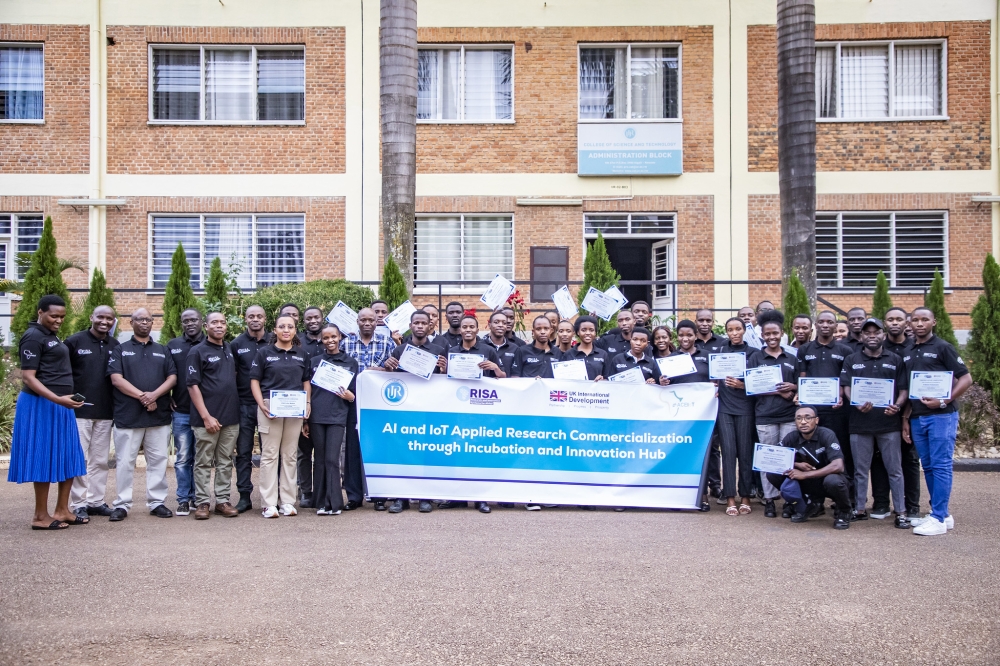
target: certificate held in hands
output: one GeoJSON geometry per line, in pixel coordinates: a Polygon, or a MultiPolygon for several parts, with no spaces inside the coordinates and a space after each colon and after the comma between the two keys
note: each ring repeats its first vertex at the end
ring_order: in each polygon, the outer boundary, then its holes
{"type": "Polygon", "coordinates": [[[752,465],[753,470],[765,473],[783,474],[794,467],[795,449],[788,447],[763,445],[756,443],[752,465]]]}
{"type": "Polygon", "coordinates": [[[608,378],[608,381],[633,384],[643,384],[647,382],[642,371],[637,367],[633,367],[623,372],[612,375],[608,378]]]}
{"type": "Polygon", "coordinates": [[[554,379],[562,379],[580,381],[589,381],[589,376],[587,370],[585,361],[582,359],[574,359],[574,360],[558,362],[552,362],[551,367],[554,379]]]}
{"type": "Polygon", "coordinates": [[[947,400],[951,398],[953,378],[953,373],[949,371],[927,372],[912,371],[910,377],[910,388],[909,397],[914,399],[927,398],[934,398],[940,400],[947,400]]]}
{"type": "Polygon", "coordinates": [[[515,290],[515,285],[510,281],[499,274],[497,274],[480,299],[490,310],[494,310],[505,302],[515,290]]]}
{"type": "Polygon", "coordinates": [[[662,375],[671,378],[691,374],[697,371],[692,358],[690,354],[684,353],[672,356],[657,358],[656,361],[662,375]]]}
{"type": "Polygon", "coordinates": [[[776,393],[778,389],[778,385],[783,382],[783,378],[781,368],[775,364],[774,366],[766,365],[753,368],[747,369],[744,376],[746,395],[759,395],[776,393]]]}
{"type": "Polygon", "coordinates": [[[269,400],[269,409],[271,416],[278,418],[305,418],[306,406],[306,395],[305,391],[283,391],[271,390],[269,400]]]}
{"type": "Polygon", "coordinates": [[[483,379],[483,370],[479,366],[485,359],[483,355],[478,354],[450,353],[448,360],[448,370],[447,377],[455,379],[478,380],[483,379]]]}
{"type": "Polygon", "coordinates": [[[798,381],[798,395],[799,403],[803,405],[824,406],[835,406],[839,401],[839,379],[830,377],[800,377],[798,381]]]}
{"type": "Polygon", "coordinates": [[[746,354],[743,352],[729,353],[709,354],[710,379],[723,380],[730,376],[741,380],[746,370],[746,354]]]}
{"type": "Polygon", "coordinates": [[[339,393],[340,391],[348,388],[354,376],[352,372],[342,367],[326,361],[321,361],[314,374],[311,383],[321,388],[334,393],[339,393]]]}
{"type": "Polygon", "coordinates": [[[895,395],[894,390],[894,380],[890,379],[870,378],[853,377],[852,380],[850,405],[855,406],[862,406],[867,403],[871,403],[875,407],[886,408],[893,404],[895,395]]]}
{"type": "Polygon", "coordinates": [[[402,333],[409,329],[410,318],[412,314],[416,309],[408,299],[384,318],[384,323],[390,332],[402,333]]]}
{"type": "Polygon", "coordinates": [[[399,359],[399,368],[424,379],[429,380],[437,366],[438,356],[409,344],[408,343],[399,359]]]}

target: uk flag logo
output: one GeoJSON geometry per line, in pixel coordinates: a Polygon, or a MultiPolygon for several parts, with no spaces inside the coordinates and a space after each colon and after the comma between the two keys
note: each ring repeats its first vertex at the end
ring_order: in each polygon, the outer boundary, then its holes
{"type": "Polygon", "coordinates": [[[550,401],[555,402],[566,402],[568,398],[567,392],[563,391],[550,391],[550,401]]]}

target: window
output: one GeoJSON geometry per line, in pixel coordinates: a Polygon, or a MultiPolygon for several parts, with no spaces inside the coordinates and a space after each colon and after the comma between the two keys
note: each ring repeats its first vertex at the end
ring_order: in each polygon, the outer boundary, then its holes
{"type": "MultiPolygon", "coordinates": [[[[15,262],[15,270],[18,280],[24,280],[28,269],[27,258],[38,249],[43,228],[44,218],[43,214],[0,214],[0,238],[10,238],[15,262]]],[[[3,260],[3,272],[5,276],[8,274],[6,244],[3,260]]]]}
{"type": "Polygon", "coordinates": [[[942,212],[868,213],[816,213],[817,283],[820,289],[873,289],[879,269],[885,273],[891,288],[917,290],[925,289],[931,283],[935,270],[939,270],[947,281],[947,214],[942,212]]]}
{"type": "Polygon", "coordinates": [[[586,237],[597,237],[598,230],[605,237],[648,234],[662,236],[672,236],[674,232],[675,214],[667,214],[600,213],[584,215],[584,232],[586,237]]]}
{"type": "Polygon", "coordinates": [[[242,123],[287,123],[304,121],[304,49],[295,47],[268,48],[249,46],[227,47],[178,47],[151,47],[150,120],[162,122],[201,122],[221,124],[242,123]]]}
{"type": "Polygon", "coordinates": [[[238,270],[237,282],[241,288],[253,288],[283,283],[304,281],[304,218],[300,215],[211,215],[192,216],[171,215],[155,215],[151,217],[150,285],[152,289],[164,289],[171,273],[172,256],[179,243],[183,245],[191,271],[191,286],[199,290],[207,277],[212,261],[219,256],[224,270],[238,270]]]}
{"type": "Polygon", "coordinates": [[[580,47],[579,84],[579,119],[584,120],[609,119],[678,119],[680,115],[680,45],[626,45],[624,46],[580,47]]]}
{"type": "Polygon", "coordinates": [[[416,217],[415,226],[414,261],[414,279],[421,281],[461,282],[465,280],[490,282],[498,273],[513,280],[513,239],[511,215],[428,215],[416,217]]]}
{"type": "Polygon", "coordinates": [[[930,42],[847,43],[819,44],[816,49],[816,75],[817,115],[819,119],[867,120],[893,119],[944,118],[946,114],[946,54],[945,41],[930,42]]]}
{"type": "Polygon", "coordinates": [[[424,121],[500,122],[513,120],[513,47],[442,46],[438,47],[420,47],[418,51],[418,80],[417,119],[424,121]]]}
{"type": "Polygon", "coordinates": [[[543,302],[550,301],[552,294],[568,282],[568,247],[530,247],[530,266],[531,292],[530,301],[535,302],[543,302]]]}
{"type": "Polygon", "coordinates": [[[0,121],[42,121],[44,117],[44,86],[43,49],[42,45],[18,44],[0,45],[0,121]]]}

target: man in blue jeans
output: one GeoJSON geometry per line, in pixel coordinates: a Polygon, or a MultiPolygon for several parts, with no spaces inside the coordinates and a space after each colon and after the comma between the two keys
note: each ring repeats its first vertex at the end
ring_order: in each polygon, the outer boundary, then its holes
{"type": "Polygon", "coordinates": [[[904,415],[903,436],[906,441],[912,441],[920,457],[930,497],[931,513],[924,517],[910,520],[914,534],[925,536],[942,535],[954,527],[954,520],[950,514],[948,505],[952,488],[954,450],[959,416],[953,402],[972,385],[972,378],[953,346],[932,334],[937,320],[928,308],[920,307],[913,311],[910,319],[914,336],[913,345],[905,350],[903,359],[907,372],[951,372],[952,395],[948,398],[918,397],[922,392],[910,374],[910,396],[908,413],[904,415]]]}
{"type": "MultiPolygon", "coordinates": [[[[190,425],[190,401],[186,383],[180,380],[174,387],[171,394],[172,426],[176,458],[174,467],[177,484],[177,515],[185,516],[190,514],[190,508],[195,499],[194,490],[194,435],[190,425]]],[[[196,309],[191,308],[181,312],[181,323],[182,335],[169,341],[166,345],[178,369],[178,374],[183,377],[187,376],[187,360],[190,349],[204,341],[202,314],[196,309]]]]}

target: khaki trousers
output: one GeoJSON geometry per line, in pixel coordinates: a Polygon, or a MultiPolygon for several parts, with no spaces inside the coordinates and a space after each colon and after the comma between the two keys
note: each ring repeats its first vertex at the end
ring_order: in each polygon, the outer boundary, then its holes
{"type": "Polygon", "coordinates": [[[258,430],[261,442],[261,454],[259,484],[263,506],[268,507],[295,503],[297,488],[297,458],[299,437],[304,419],[298,418],[280,418],[270,419],[258,408],[258,430]],[[280,487],[279,484],[279,462],[280,464],[280,487]]]}
{"type": "Polygon", "coordinates": [[[76,422],[87,465],[87,475],[73,478],[71,491],[70,506],[74,511],[80,508],[99,507],[104,504],[109,472],[109,459],[113,422],[112,420],[84,419],[77,418],[76,422]]]}
{"type": "Polygon", "coordinates": [[[166,472],[168,459],[168,444],[171,431],[171,425],[129,429],[113,427],[116,455],[116,477],[117,495],[112,508],[122,508],[131,512],[133,496],[133,480],[139,448],[143,448],[146,461],[147,508],[151,510],[165,503],[168,488],[166,472]]]}
{"type": "Polygon", "coordinates": [[[239,424],[222,427],[218,433],[210,433],[203,427],[192,427],[195,437],[195,457],[194,480],[195,502],[197,506],[210,503],[213,468],[215,472],[214,492],[216,503],[221,504],[230,502],[234,450],[239,432],[239,424]]]}

